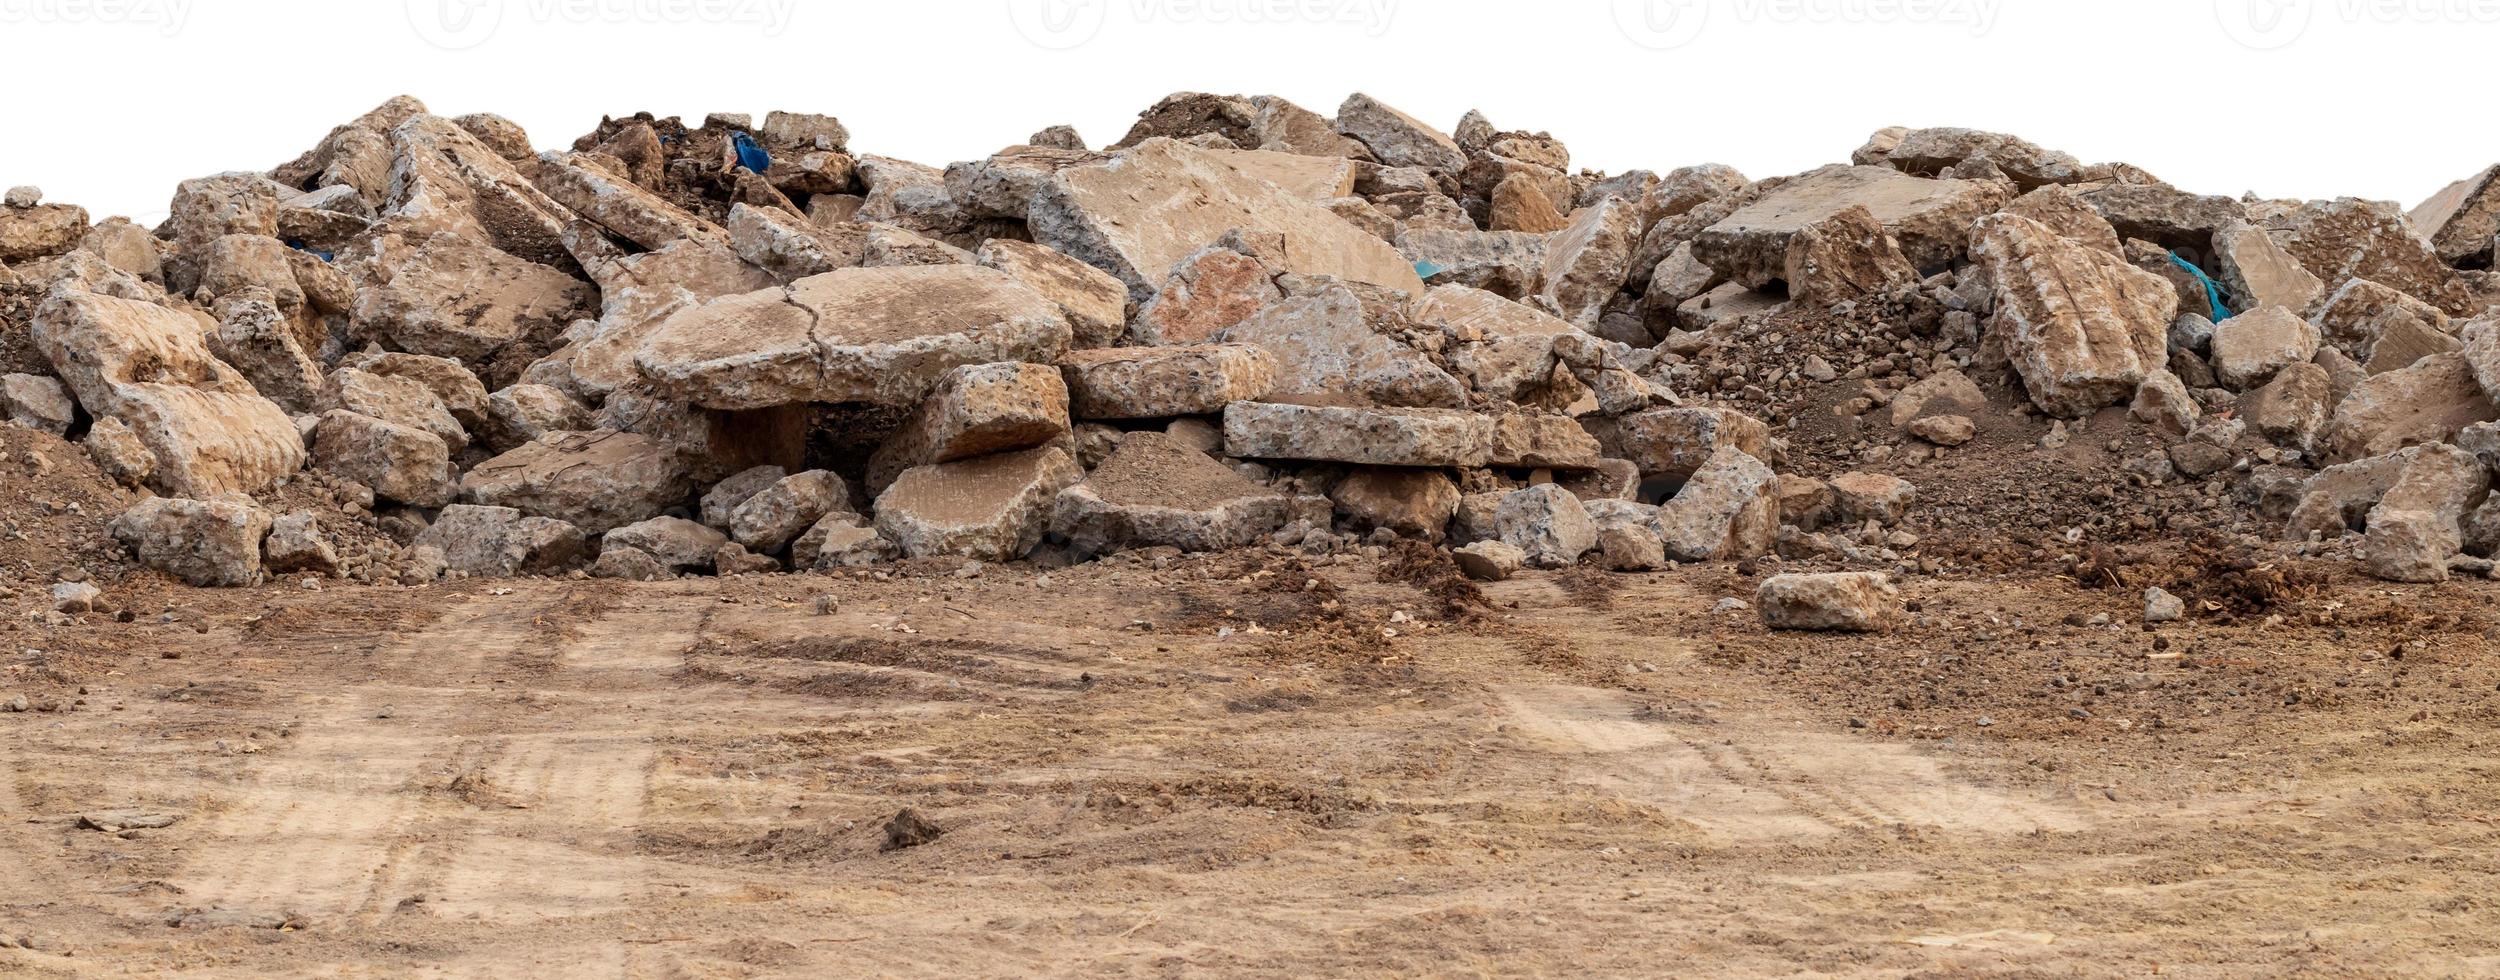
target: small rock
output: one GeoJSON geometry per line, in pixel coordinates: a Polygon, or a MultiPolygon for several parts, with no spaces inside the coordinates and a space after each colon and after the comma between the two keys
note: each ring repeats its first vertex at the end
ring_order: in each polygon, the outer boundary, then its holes
{"type": "Polygon", "coordinates": [[[2144,623],[2157,624],[2175,622],[2185,617],[2186,609],[2184,601],[2160,588],[2151,588],[2145,595],[2144,623]]]}
{"type": "Polygon", "coordinates": [[[183,818],[178,814],[129,809],[92,812],[80,815],[77,822],[79,828],[111,833],[136,829],[162,829],[173,825],[183,818]]]}
{"type": "Polygon", "coordinates": [[[884,825],[886,840],[880,849],[883,853],[923,846],[935,842],[944,835],[945,829],[921,816],[915,809],[906,808],[884,825]]]}
{"type": "Polygon", "coordinates": [[[51,592],[55,611],[73,615],[93,611],[102,598],[102,593],[96,586],[85,582],[64,582],[54,585],[51,592]]]}
{"type": "Polygon", "coordinates": [[[1816,575],[1781,575],[1765,581],[1759,589],[1758,601],[1764,623],[1777,630],[1856,632],[1868,633],[1885,631],[1897,616],[1898,592],[1880,573],[1839,573],[1816,575]]]}
{"type": "Polygon", "coordinates": [[[1475,543],[1452,552],[1452,557],[1462,572],[1475,581],[1497,582],[1506,580],[1526,567],[1527,561],[1526,551],[1495,539],[1475,543]]]}
{"type": "Polygon", "coordinates": [[[1529,564],[1543,568],[1569,567],[1597,546],[1597,530],[1580,501],[1561,487],[1549,484],[1511,493],[1502,503],[1496,517],[1501,540],[1521,550],[1529,564]]]}
{"type": "Polygon", "coordinates": [[[1944,416],[1933,416],[1913,422],[1909,428],[1911,435],[1936,445],[1949,448],[1962,446],[1973,440],[1976,434],[1976,423],[1968,417],[1957,415],[1944,416]]]}

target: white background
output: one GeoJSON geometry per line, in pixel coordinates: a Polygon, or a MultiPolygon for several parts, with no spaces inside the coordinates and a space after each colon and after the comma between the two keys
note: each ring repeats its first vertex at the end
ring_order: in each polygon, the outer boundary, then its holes
{"type": "Polygon", "coordinates": [[[523,124],[541,149],[566,145],[606,113],[801,110],[837,114],[854,132],[853,148],[935,164],[985,155],[1051,123],[1072,123],[1096,146],[1119,138],[1140,109],[1172,90],[1280,94],[1325,114],[1359,88],[1448,129],[1471,106],[1505,128],[1552,131],[1573,149],[1577,165],[1614,172],[1719,161],[1763,177],[1841,160],[1880,125],[1956,125],[2010,131],[2091,161],[2126,160],[2200,193],[2419,200],[2500,158],[2500,127],[2492,121],[2500,0],[1209,0],[932,0],[884,3],[741,0],[0,0],[0,184],[40,184],[52,199],[155,222],[181,177],[273,167],[393,93],[414,93],[443,115],[494,110],[523,124]]]}

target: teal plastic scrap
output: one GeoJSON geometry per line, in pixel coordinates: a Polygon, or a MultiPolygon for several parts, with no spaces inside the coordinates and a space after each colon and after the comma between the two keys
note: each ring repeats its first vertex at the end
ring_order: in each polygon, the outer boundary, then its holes
{"type": "Polygon", "coordinates": [[[2231,314],[2224,302],[2220,287],[2207,273],[2174,250],[2169,256],[2171,262],[2193,275],[2205,287],[2211,308],[2211,318],[2213,322],[2220,323],[2230,318],[2231,314]]]}
{"type": "Polygon", "coordinates": [[[1418,277],[1427,280],[1443,272],[1448,271],[1449,267],[1427,261],[1414,263],[1414,268],[1418,277]]]}
{"type": "Polygon", "coordinates": [[[750,135],[744,132],[734,132],[732,139],[738,165],[751,172],[760,175],[769,170],[771,163],[771,156],[753,140],[750,135]]]}

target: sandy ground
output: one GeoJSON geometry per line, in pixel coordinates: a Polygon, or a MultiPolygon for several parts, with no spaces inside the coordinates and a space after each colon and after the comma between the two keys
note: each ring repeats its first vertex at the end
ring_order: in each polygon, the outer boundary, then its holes
{"type": "Polygon", "coordinates": [[[174,590],[134,619],[12,631],[0,699],[22,692],[31,708],[0,719],[0,976],[71,976],[1588,975],[2500,975],[2499,697],[2488,584],[2405,590],[2351,581],[2272,609],[2223,611],[2157,635],[2134,625],[2134,597],[2054,578],[1911,582],[1918,621],[1886,637],[1771,635],[1749,613],[1712,610],[1753,583],[1722,567],[1647,576],[1537,575],[1491,587],[1473,615],[1452,616],[1446,583],[1365,562],[1246,555],[880,580],[786,577],[639,585],[552,581],[215,593],[174,590]],[[887,851],[885,822],[910,807],[943,828],[934,843],[887,851]]]}

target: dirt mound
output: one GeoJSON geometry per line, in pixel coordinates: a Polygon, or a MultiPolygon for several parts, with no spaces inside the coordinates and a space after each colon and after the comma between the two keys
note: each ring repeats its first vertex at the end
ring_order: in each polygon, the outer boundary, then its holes
{"type": "Polygon", "coordinates": [[[104,476],[82,447],[46,433],[0,424],[0,498],[11,502],[0,519],[0,564],[19,588],[47,589],[56,581],[115,581],[130,573],[125,554],[106,531],[106,526],[137,498],[104,476]]]}

